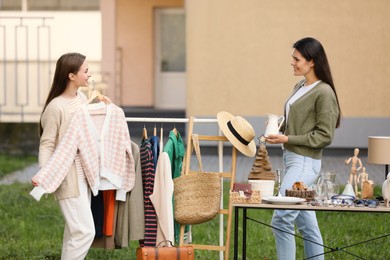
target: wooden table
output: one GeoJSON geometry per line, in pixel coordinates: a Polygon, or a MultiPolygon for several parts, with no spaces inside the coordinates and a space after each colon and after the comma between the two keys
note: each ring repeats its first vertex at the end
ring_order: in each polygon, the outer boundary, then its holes
{"type": "MultiPolygon", "coordinates": [[[[237,260],[238,258],[238,238],[239,212],[240,208],[243,212],[242,227],[242,259],[246,259],[247,220],[247,210],[254,209],[268,209],[273,210],[277,209],[284,210],[306,210],[323,211],[346,212],[352,212],[375,213],[390,213],[390,207],[384,207],[382,204],[375,208],[349,206],[315,206],[307,205],[307,203],[303,203],[290,205],[286,205],[272,204],[264,202],[259,204],[233,204],[235,214],[234,227],[234,259],[237,260]]],[[[387,234],[381,237],[390,236],[390,234],[387,234]]]]}

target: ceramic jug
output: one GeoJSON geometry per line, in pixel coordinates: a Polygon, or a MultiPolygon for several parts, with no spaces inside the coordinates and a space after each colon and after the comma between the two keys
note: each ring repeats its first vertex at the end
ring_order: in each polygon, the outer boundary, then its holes
{"type": "Polygon", "coordinates": [[[284,121],[284,116],[279,116],[272,114],[267,114],[268,116],[268,121],[266,129],[264,136],[267,137],[271,134],[278,134],[281,127],[284,121]]]}

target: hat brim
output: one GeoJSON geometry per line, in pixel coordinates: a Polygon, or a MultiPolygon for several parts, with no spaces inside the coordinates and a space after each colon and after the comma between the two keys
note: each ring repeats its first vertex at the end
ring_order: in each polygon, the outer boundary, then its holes
{"type": "Polygon", "coordinates": [[[256,145],[254,140],[253,140],[247,145],[246,145],[242,143],[232,134],[227,125],[227,123],[235,116],[225,111],[222,111],[217,114],[217,118],[218,124],[221,130],[227,139],[231,142],[233,146],[237,149],[243,154],[249,157],[254,157],[256,153],[256,145]]]}

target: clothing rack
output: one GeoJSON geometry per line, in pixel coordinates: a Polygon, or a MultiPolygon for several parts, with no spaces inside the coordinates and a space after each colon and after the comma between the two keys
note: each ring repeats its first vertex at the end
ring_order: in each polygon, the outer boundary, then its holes
{"type": "MultiPolygon", "coordinates": [[[[126,121],[129,122],[157,123],[189,123],[190,119],[188,118],[158,118],[138,117],[126,117],[126,121]]],[[[218,141],[218,168],[219,172],[223,173],[223,141],[218,141]]],[[[219,229],[219,244],[224,246],[224,225],[223,216],[224,215],[220,214],[219,229]]],[[[207,119],[197,118],[193,118],[193,122],[200,123],[218,123],[217,118],[207,119]]],[[[221,209],[223,209],[223,195],[221,198],[221,209]]],[[[223,253],[224,252],[220,251],[220,259],[223,260],[223,253]]],[[[218,127],[218,134],[223,135],[221,130],[218,127]]],[[[223,180],[221,180],[222,190],[223,188],[223,180]]]]}

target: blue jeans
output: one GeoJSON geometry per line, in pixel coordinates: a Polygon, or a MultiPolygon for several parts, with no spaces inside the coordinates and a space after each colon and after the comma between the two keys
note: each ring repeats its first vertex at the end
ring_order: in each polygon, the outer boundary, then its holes
{"type": "MultiPolygon", "coordinates": [[[[323,240],[318,225],[315,212],[313,211],[285,210],[275,210],[272,219],[272,226],[280,229],[286,232],[275,229],[273,231],[276,240],[277,254],[279,260],[288,259],[288,260],[295,259],[296,252],[295,237],[292,235],[284,232],[295,234],[294,224],[296,224],[298,230],[304,239],[304,243],[305,257],[309,257],[323,253],[323,240]],[[309,242],[314,240],[316,243],[309,242]]],[[[283,153],[283,157],[285,168],[285,175],[281,185],[281,194],[285,196],[285,190],[292,188],[293,183],[298,181],[303,182],[307,187],[314,183],[320,173],[321,165],[321,160],[299,155],[285,149],[283,153]]],[[[323,255],[313,258],[314,259],[324,259],[323,255]]]]}

